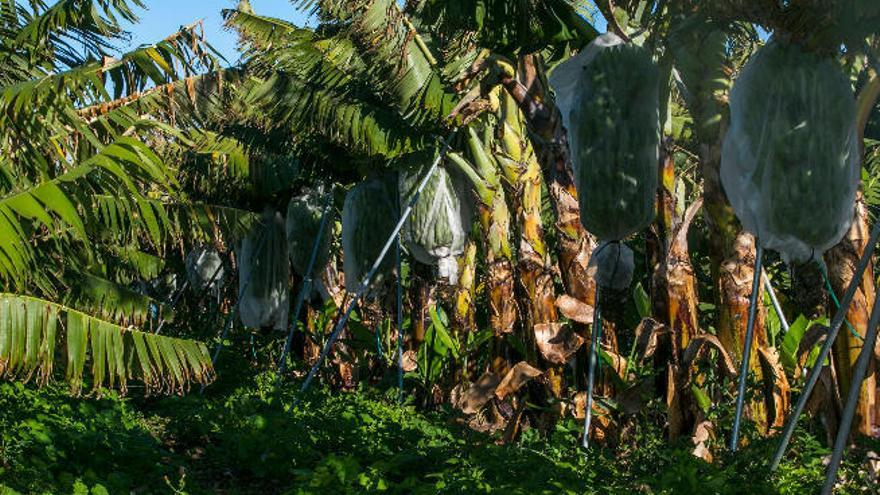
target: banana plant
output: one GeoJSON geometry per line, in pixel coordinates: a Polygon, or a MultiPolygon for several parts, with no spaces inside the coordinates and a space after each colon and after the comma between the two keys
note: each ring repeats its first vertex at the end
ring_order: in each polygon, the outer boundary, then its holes
{"type": "Polygon", "coordinates": [[[138,1],[88,1],[29,2],[27,8],[14,1],[0,5],[4,27],[0,43],[0,146],[2,150],[0,192],[0,280],[6,292],[0,298],[0,360],[3,377],[44,383],[53,378],[57,353],[66,355],[66,377],[75,395],[82,390],[86,366],[91,370],[91,386],[98,394],[103,386],[125,390],[130,377],[144,381],[147,392],[181,393],[192,383],[208,384],[214,377],[210,358],[202,343],[141,332],[136,326],[146,326],[156,301],[132,291],[128,284],[157,276],[165,246],[179,230],[181,217],[194,217],[181,199],[176,172],[152,148],[176,129],[160,118],[166,101],[147,98],[140,102],[140,114],[126,107],[150,86],[187,87],[186,78],[214,69],[216,59],[193,24],[161,41],[118,56],[109,55],[114,41],[124,34],[117,19],[136,20],[133,8],[144,6],[138,1]],[[172,197],[181,208],[180,215],[171,214],[164,204],[172,197]]]}

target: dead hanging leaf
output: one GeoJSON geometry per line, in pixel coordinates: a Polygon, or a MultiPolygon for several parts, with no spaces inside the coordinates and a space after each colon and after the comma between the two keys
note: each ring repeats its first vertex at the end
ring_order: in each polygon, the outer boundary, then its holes
{"type": "Polygon", "coordinates": [[[531,366],[525,362],[520,362],[513,367],[503,378],[495,391],[495,396],[500,400],[517,391],[524,385],[533,379],[542,375],[541,371],[531,366]]]}
{"type": "Polygon", "coordinates": [[[837,405],[841,403],[836,392],[837,388],[834,384],[835,380],[832,374],[833,367],[825,366],[820,373],[819,378],[807,402],[805,408],[811,415],[820,416],[823,420],[829,442],[833,442],[835,437],[831,436],[837,433],[838,423],[837,405]]]}
{"type": "Polygon", "coordinates": [[[494,403],[490,402],[489,406],[483,412],[472,417],[468,422],[468,427],[475,431],[486,433],[493,433],[506,427],[507,422],[500,413],[494,403]]]}
{"type": "Polygon", "coordinates": [[[656,352],[662,338],[671,334],[666,326],[651,318],[643,318],[635,330],[636,345],[637,355],[642,356],[642,360],[652,357],[656,352]]]}
{"type": "Polygon", "coordinates": [[[412,350],[404,351],[403,358],[403,371],[408,373],[413,371],[418,368],[418,362],[417,355],[416,351],[412,350]]]}
{"type": "Polygon", "coordinates": [[[667,415],[668,433],[670,440],[676,440],[681,434],[685,427],[685,415],[683,409],[683,401],[681,389],[684,385],[682,382],[678,368],[672,363],[668,363],[667,368],[667,389],[666,393],[667,415]]]}
{"type": "Polygon", "coordinates": [[[521,429],[520,425],[526,406],[526,401],[520,401],[515,410],[511,418],[509,419],[503,435],[498,444],[508,444],[514,441],[521,429]]]}
{"type": "Polygon", "coordinates": [[[556,300],[556,306],[565,317],[573,321],[584,324],[592,324],[594,317],[594,307],[568,295],[561,295],[556,300]]]}
{"type": "Polygon", "coordinates": [[[759,360],[762,368],[766,401],[769,410],[767,416],[770,421],[768,427],[773,428],[783,428],[790,405],[790,387],[783,367],[780,362],[778,351],[774,348],[758,348],[759,360]]]}
{"type": "Polygon", "coordinates": [[[626,375],[627,371],[627,359],[603,345],[602,348],[602,352],[610,362],[610,367],[620,379],[621,381],[625,382],[629,381],[626,375]]]}
{"type": "Polygon", "coordinates": [[[816,325],[812,325],[806,330],[799,343],[796,355],[796,359],[798,363],[798,368],[795,372],[794,377],[799,378],[801,369],[804,368],[812,350],[819,344],[825,341],[829,328],[825,325],[816,325]]]}
{"type": "Polygon", "coordinates": [[[501,381],[494,373],[488,372],[484,374],[463,393],[459,405],[460,408],[464,414],[475,414],[482,410],[486,403],[490,401],[494,395],[496,388],[501,381]]]}
{"type": "Polygon", "coordinates": [[[696,426],[692,439],[695,447],[692,453],[694,456],[700,458],[709,463],[713,462],[713,456],[711,451],[708,447],[708,443],[714,438],[714,425],[709,421],[703,421],[696,426]]]}
{"type": "Polygon", "coordinates": [[[683,358],[683,362],[685,366],[690,367],[697,359],[701,359],[705,357],[710,349],[714,348],[719,354],[720,359],[719,364],[723,365],[722,370],[730,376],[737,376],[737,370],[736,366],[720,341],[716,336],[704,333],[697,336],[693,339],[686,349],[683,358]]]}
{"type": "Polygon", "coordinates": [[[567,363],[569,359],[584,344],[584,338],[571,330],[570,328],[559,323],[543,323],[534,326],[534,332],[537,345],[543,357],[551,363],[559,365],[567,363]]]}

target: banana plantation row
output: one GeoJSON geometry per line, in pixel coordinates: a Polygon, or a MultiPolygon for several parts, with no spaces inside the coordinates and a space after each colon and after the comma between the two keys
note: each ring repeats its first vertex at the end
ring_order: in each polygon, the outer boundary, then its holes
{"type": "Polygon", "coordinates": [[[223,363],[207,345],[246,331],[262,350],[257,367],[283,369],[281,379],[303,378],[309,367],[330,387],[397,386],[397,369],[404,371],[403,389],[424,407],[452,404],[472,427],[512,441],[527,427],[546,431],[563,416],[589,417],[587,440],[611,447],[631,441],[633,424],[644,419],[663,426],[669,439],[691,438],[694,454],[708,460],[732,436],[735,451],[741,411],[743,443],[785,427],[796,399],[831,442],[840,427],[851,382],[858,384],[853,435],[880,436],[876,352],[867,352],[876,285],[869,228],[880,204],[880,122],[875,111],[880,90],[880,6],[870,0],[737,1],[409,1],[379,0],[296,2],[317,19],[317,28],[303,28],[255,13],[247,0],[223,14],[228,28],[239,34],[241,63],[226,69],[198,23],[124,55],[111,55],[140,1],[65,0],[54,3],[1,1],[0,118],[0,376],[42,384],[65,376],[74,394],[143,386],[147,393],[181,393],[223,377],[223,363]],[[356,302],[351,320],[340,322],[346,308],[356,302]]]}

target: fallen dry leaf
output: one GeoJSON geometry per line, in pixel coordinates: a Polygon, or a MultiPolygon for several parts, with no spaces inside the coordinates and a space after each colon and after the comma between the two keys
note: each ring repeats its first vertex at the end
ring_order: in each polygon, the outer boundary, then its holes
{"type": "Polygon", "coordinates": [[[565,364],[573,354],[577,352],[584,342],[584,338],[574,332],[569,328],[559,323],[546,323],[534,325],[534,332],[537,345],[543,357],[548,361],[554,364],[565,364]]]}
{"type": "Polygon", "coordinates": [[[594,316],[594,307],[568,295],[561,295],[556,300],[556,305],[562,315],[571,320],[579,323],[588,324],[592,324],[594,316]]]}
{"type": "Polygon", "coordinates": [[[495,391],[495,396],[500,400],[517,391],[524,385],[533,379],[542,375],[542,372],[525,362],[520,362],[513,367],[503,378],[495,391]]]}
{"type": "Polygon", "coordinates": [[[500,380],[495,374],[488,372],[484,374],[463,393],[460,401],[459,406],[463,413],[468,414],[477,414],[493,396],[500,380]]]}

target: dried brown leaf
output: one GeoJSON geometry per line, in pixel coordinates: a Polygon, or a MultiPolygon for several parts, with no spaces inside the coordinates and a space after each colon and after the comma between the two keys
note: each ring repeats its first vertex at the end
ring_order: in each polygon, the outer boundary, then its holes
{"type": "Polygon", "coordinates": [[[671,335],[666,326],[651,318],[643,318],[635,330],[637,354],[641,356],[643,360],[652,357],[656,352],[662,338],[671,335]]]}
{"type": "Polygon", "coordinates": [[[592,324],[594,316],[594,310],[593,306],[585,303],[569,295],[560,295],[556,301],[556,305],[564,317],[576,322],[586,324],[592,324]]]}
{"type": "Polygon", "coordinates": [[[503,378],[495,391],[495,396],[500,400],[517,391],[524,385],[533,379],[542,375],[542,372],[525,362],[520,362],[513,367],[503,378]]]}
{"type": "Polygon", "coordinates": [[[713,335],[704,333],[697,336],[693,339],[686,349],[683,357],[683,361],[685,366],[691,367],[696,360],[705,357],[709,349],[714,348],[719,354],[720,359],[718,364],[722,365],[722,370],[731,376],[737,376],[737,368],[732,359],[718,338],[713,335]]]}
{"type": "Polygon", "coordinates": [[[783,428],[790,405],[790,387],[783,367],[780,362],[778,351],[774,348],[759,348],[758,352],[763,374],[765,393],[769,396],[765,397],[768,408],[768,427],[783,428]]]}
{"type": "Polygon", "coordinates": [[[569,328],[559,323],[543,323],[534,326],[534,332],[537,345],[543,357],[552,364],[565,364],[569,359],[584,343],[584,338],[574,332],[569,328]]]}
{"type": "Polygon", "coordinates": [[[468,414],[475,414],[481,410],[485,405],[494,396],[495,390],[501,380],[494,373],[488,372],[484,374],[463,393],[460,401],[459,406],[463,413],[468,414]]]}

